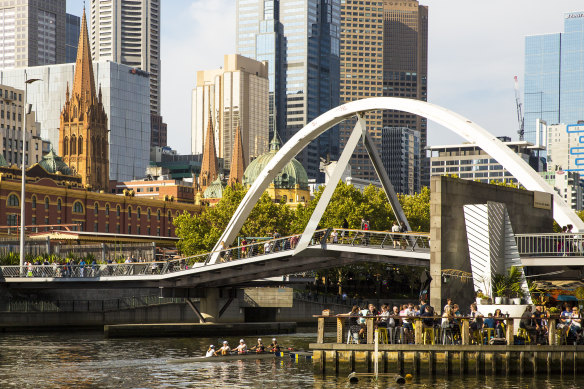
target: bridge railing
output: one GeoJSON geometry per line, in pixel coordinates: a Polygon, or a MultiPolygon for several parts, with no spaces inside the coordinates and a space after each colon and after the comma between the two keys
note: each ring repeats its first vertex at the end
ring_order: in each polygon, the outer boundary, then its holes
{"type": "Polygon", "coordinates": [[[327,239],[327,243],[332,244],[348,245],[353,246],[360,246],[385,249],[397,249],[415,251],[429,251],[430,247],[429,234],[419,233],[398,233],[383,231],[369,231],[346,229],[333,229],[327,239]]]}
{"type": "Polygon", "coordinates": [[[547,233],[545,234],[516,234],[515,237],[518,250],[520,255],[531,256],[543,256],[547,257],[554,256],[560,257],[567,256],[584,256],[584,233],[547,233]]]}

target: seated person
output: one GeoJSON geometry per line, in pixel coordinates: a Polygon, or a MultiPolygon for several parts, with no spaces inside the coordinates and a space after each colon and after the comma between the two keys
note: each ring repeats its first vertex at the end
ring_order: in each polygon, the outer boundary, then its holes
{"type": "Polygon", "coordinates": [[[578,307],[576,306],[572,308],[572,312],[570,328],[569,330],[572,335],[576,338],[580,335],[582,331],[581,314],[578,307]]]}
{"type": "Polygon", "coordinates": [[[235,352],[236,350],[238,354],[246,354],[247,352],[247,346],[244,341],[244,339],[240,339],[240,343],[239,344],[234,350],[235,352]]]}
{"type": "Polygon", "coordinates": [[[528,333],[532,341],[535,340],[536,333],[535,330],[535,326],[533,325],[532,316],[532,310],[531,306],[527,306],[524,312],[521,317],[520,322],[520,328],[525,329],[528,333]]]}
{"type": "Polygon", "coordinates": [[[423,318],[422,320],[423,326],[426,328],[433,328],[434,326],[434,322],[433,315],[434,317],[433,311],[431,306],[427,305],[425,307],[425,312],[424,312],[419,316],[423,318]]]}
{"type": "Polygon", "coordinates": [[[470,304],[471,311],[470,315],[471,319],[469,327],[472,332],[476,331],[481,329],[483,325],[483,319],[484,315],[477,310],[477,304],[475,303],[470,304]]]}
{"type": "Polygon", "coordinates": [[[496,327],[496,323],[493,317],[493,313],[489,313],[487,318],[483,320],[483,329],[492,328],[490,329],[495,329],[496,327]]]}
{"type": "Polygon", "coordinates": [[[265,351],[265,347],[262,342],[262,339],[260,338],[257,339],[257,344],[250,349],[254,351],[257,353],[262,353],[265,351]]]}
{"type": "Polygon", "coordinates": [[[279,352],[280,350],[280,346],[277,341],[276,338],[272,338],[272,343],[270,344],[270,348],[271,352],[279,352]]]}
{"type": "Polygon", "coordinates": [[[209,348],[206,353],[205,357],[210,357],[214,356],[215,352],[215,350],[214,345],[210,345],[209,348]]]}
{"type": "MultiPolygon", "coordinates": [[[[389,326],[390,316],[390,312],[387,305],[382,305],[381,308],[380,318],[378,319],[377,324],[378,327],[386,328],[389,326]]],[[[393,323],[394,325],[395,327],[395,323],[393,323]]]]}
{"type": "Polygon", "coordinates": [[[222,356],[229,355],[229,354],[231,350],[229,346],[227,341],[223,341],[223,345],[220,349],[216,351],[214,355],[217,356],[219,352],[222,356]]]}

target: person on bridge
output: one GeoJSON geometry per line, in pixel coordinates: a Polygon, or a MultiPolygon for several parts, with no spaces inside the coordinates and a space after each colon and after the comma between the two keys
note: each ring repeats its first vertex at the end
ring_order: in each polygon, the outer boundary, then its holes
{"type": "MultiPolygon", "coordinates": [[[[400,236],[399,234],[396,234],[392,235],[393,244],[393,248],[395,249],[399,247],[398,246],[400,241],[400,236]]],[[[391,231],[395,233],[399,233],[400,232],[400,228],[397,222],[398,221],[394,221],[392,226],[391,231]]]]}

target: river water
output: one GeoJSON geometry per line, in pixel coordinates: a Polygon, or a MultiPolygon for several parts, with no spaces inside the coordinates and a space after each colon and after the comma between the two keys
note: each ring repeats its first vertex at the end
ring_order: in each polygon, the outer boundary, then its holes
{"type": "MultiPolygon", "coordinates": [[[[296,362],[286,357],[281,359],[172,364],[167,360],[200,356],[209,344],[219,344],[223,339],[209,338],[105,339],[100,332],[72,331],[68,333],[12,334],[0,334],[0,388],[208,388],[387,388],[398,387],[421,388],[470,388],[477,389],[498,388],[571,388],[584,387],[584,380],[579,377],[560,378],[556,377],[521,378],[489,377],[415,377],[411,383],[399,386],[389,378],[381,378],[376,382],[370,379],[363,379],[357,384],[349,384],[346,376],[322,375],[314,370],[312,364],[304,361],[296,362]]],[[[308,349],[308,343],[316,341],[314,332],[307,332],[277,337],[280,344],[298,349],[308,349]]],[[[226,338],[232,346],[238,344],[239,338],[226,338]]],[[[255,343],[255,337],[246,337],[248,345],[255,343]]],[[[264,341],[270,342],[272,336],[264,335],[264,341]]]]}

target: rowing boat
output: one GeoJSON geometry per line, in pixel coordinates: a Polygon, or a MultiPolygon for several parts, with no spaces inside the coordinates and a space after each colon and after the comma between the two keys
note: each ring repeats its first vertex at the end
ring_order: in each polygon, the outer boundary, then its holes
{"type": "Polygon", "coordinates": [[[274,353],[268,352],[263,353],[258,353],[236,354],[224,355],[209,357],[197,357],[180,359],[176,359],[168,360],[167,363],[172,364],[188,363],[203,362],[222,362],[244,360],[257,360],[275,358],[284,356],[284,352],[278,352],[274,353]]]}

